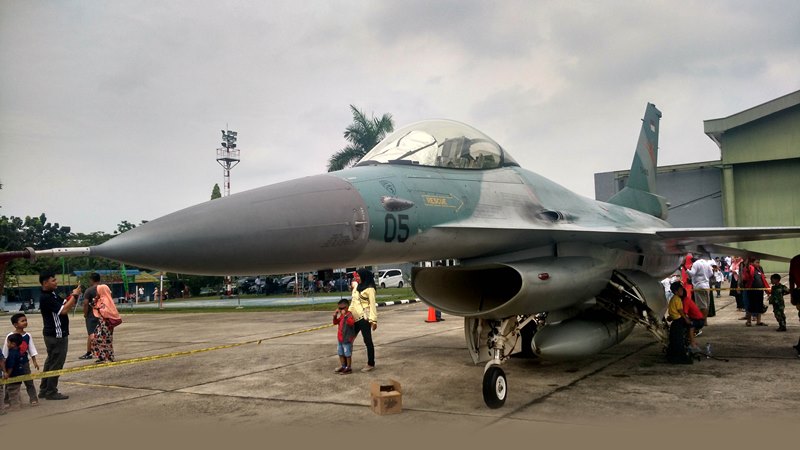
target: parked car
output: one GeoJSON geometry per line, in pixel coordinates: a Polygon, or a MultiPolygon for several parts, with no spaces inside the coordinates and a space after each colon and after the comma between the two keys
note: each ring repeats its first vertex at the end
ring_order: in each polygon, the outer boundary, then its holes
{"type": "MultiPolygon", "coordinates": [[[[294,292],[295,283],[293,277],[287,284],[286,282],[286,292],[294,292]]],[[[304,284],[303,283],[303,279],[302,278],[298,281],[300,281],[300,285],[304,284]]]]}
{"type": "MultiPolygon", "coordinates": [[[[312,286],[312,282],[307,280],[303,276],[297,279],[302,287],[302,292],[306,292],[311,290],[312,286]]],[[[296,284],[293,278],[286,286],[286,292],[290,293],[294,293],[296,284]]]]}
{"type": "Polygon", "coordinates": [[[202,287],[199,292],[199,296],[213,296],[217,295],[220,291],[216,288],[212,287],[202,287]]]}
{"type": "Polygon", "coordinates": [[[404,284],[404,280],[402,272],[400,269],[387,269],[383,270],[380,270],[375,276],[376,285],[381,288],[394,287],[402,288],[404,284]]]}
{"type": "Polygon", "coordinates": [[[342,277],[334,280],[334,284],[333,291],[339,292],[350,291],[351,288],[350,283],[350,279],[346,277],[342,277]]]}
{"type": "Polygon", "coordinates": [[[255,285],[255,281],[256,277],[242,277],[237,280],[237,290],[239,294],[255,293],[257,290],[255,285]]]}
{"type": "Polygon", "coordinates": [[[281,278],[276,281],[277,287],[277,292],[288,292],[288,285],[289,283],[294,281],[295,279],[294,275],[289,275],[281,278]]]}

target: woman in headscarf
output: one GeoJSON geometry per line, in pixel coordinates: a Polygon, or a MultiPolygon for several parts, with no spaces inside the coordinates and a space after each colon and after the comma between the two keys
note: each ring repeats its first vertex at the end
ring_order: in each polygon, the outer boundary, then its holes
{"type": "Polygon", "coordinates": [[[730,294],[736,299],[737,311],[741,312],[745,311],[742,295],[742,293],[739,289],[740,279],[740,265],[742,262],[742,258],[736,255],[733,259],[729,269],[730,273],[730,294]]]}
{"type": "Polygon", "coordinates": [[[358,284],[352,293],[352,298],[350,309],[356,321],[355,325],[356,337],[361,333],[367,349],[367,355],[368,359],[367,364],[361,371],[368,372],[374,369],[375,365],[375,356],[374,347],[372,339],[372,331],[377,330],[377,320],[376,289],[373,273],[366,269],[359,269],[356,274],[358,278],[358,284]]]}
{"type": "Polygon", "coordinates": [[[761,267],[759,259],[752,258],[749,264],[743,267],[742,279],[745,289],[746,306],[746,326],[751,326],[751,317],[756,320],[755,326],[768,326],[762,320],[762,315],[765,311],[764,298],[764,289],[768,290],[770,285],[765,276],[761,267]]]}
{"type": "Polygon", "coordinates": [[[97,296],[94,301],[93,310],[94,316],[98,318],[98,324],[95,330],[95,337],[92,347],[92,352],[97,359],[95,363],[114,362],[113,337],[113,329],[114,325],[119,323],[120,316],[111,294],[110,288],[107,285],[101,284],[97,286],[97,296]]]}

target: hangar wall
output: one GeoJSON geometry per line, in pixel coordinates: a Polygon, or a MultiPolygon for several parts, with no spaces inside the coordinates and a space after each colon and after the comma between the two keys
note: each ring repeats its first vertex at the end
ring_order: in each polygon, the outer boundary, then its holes
{"type": "MultiPolygon", "coordinates": [[[[705,162],[658,167],[656,177],[656,193],[666,198],[669,203],[667,220],[673,227],[723,227],[722,196],[721,191],[722,173],[720,160],[705,162]]],[[[624,187],[629,175],[629,170],[595,174],[595,199],[605,202],[624,187]]]]}
{"type": "MultiPolygon", "coordinates": [[[[800,226],[800,163],[800,157],[786,160],[768,161],[736,165],[733,169],[733,199],[734,207],[729,221],[743,227],[752,226],[800,226]]],[[[755,251],[791,257],[800,253],[800,239],[790,239],[743,243],[739,245],[755,251]]],[[[775,272],[786,272],[786,263],[763,262],[765,270],[775,272]]],[[[730,195],[728,190],[725,195],[730,195]]]]}
{"type": "Polygon", "coordinates": [[[800,104],[756,120],[725,131],[722,140],[722,163],[727,164],[736,164],[761,161],[792,159],[800,157],[800,115],[800,104]]]}
{"type": "MultiPolygon", "coordinates": [[[[726,226],[800,226],[800,131],[800,90],[725,118],[704,121],[705,132],[720,147],[722,160],[723,184],[722,188],[724,221],[726,226]]],[[[738,245],[755,251],[791,257],[800,253],[800,239],[743,243],[738,245]]],[[[763,265],[767,272],[786,272],[786,264],[766,261],[763,265]]]]}

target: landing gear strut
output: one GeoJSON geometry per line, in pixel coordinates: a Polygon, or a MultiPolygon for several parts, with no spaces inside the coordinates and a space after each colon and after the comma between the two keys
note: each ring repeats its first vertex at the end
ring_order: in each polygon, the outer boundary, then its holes
{"type": "MultiPolygon", "coordinates": [[[[514,316],[500,320],[488,320],[483,323],[489,327],[486,343],[486,347],[481,347],[488,350],[491,359],[485,364],[482,388],[484,402],[489,408],[496,409],[503,406],[508,396],[508,383],[505,373],[500,365],[509,359],[517,344],[522,334],[521,330],[527,325],[534,321],[534,316],[514,316]]],[[[523,342],[523,346],[530,346],[530,342],[523,342]]],[[[532,333],[525,333],[531,335],[527,337],[532,339],[532,333]]]]}

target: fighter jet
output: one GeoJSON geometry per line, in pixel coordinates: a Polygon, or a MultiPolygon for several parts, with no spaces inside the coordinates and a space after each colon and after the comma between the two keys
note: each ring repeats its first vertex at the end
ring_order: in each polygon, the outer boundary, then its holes
{"type": "Polygon", "coordinates": [[[94,248],[30,250],[30,255],[85,255],[100,256],[133,265],[179,273],[212,275],[281,273],[407,261],[459,260],[455,267],[419,267],[412,274],[413,291],[426,303],[452,315],[463,316],[467,346],[475,364],[485,362],[482,391],[485,403],[493,409],[502,406],[508,397],[508,383],[501,365],[516,353],[557,361],[593,355],[624,340],[638,323],[663,340],[666,297],[659,281],[677,270],[686,252],[739,254],[789,262],[783,256],[763,255],[718,245],[731,242],[800,237],[800,227],[672,229],[666,221],[668,203],[654,190],[661,111],[648,103],[627,186],[606,203],[580,196],[536,173],[524,169],[493,139],[466,124],[447,120],[422,121],[402,128],[387,136],[353,168],[279,183],[199,204],[146,223],[94,248]]]}

